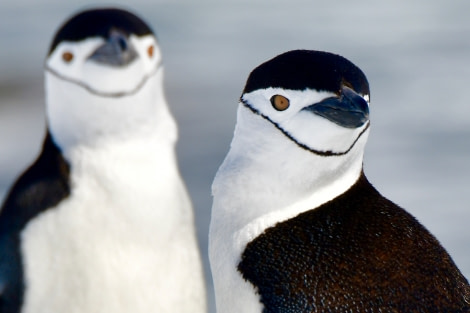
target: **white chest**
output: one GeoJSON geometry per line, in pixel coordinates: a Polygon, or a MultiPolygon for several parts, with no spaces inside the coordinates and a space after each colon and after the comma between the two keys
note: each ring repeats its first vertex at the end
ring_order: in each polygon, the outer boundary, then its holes
{"type": "Polygon", "coordinates": [[[176,168],[173,152],[166,155],[160,151],[157,158],[150,150],[146,153],[120,153],[90,156],[85,154],[71,162],[71,174],[72,194],[56,207],[48,210],[29,223],[22,235],[22,250],[25,272],[26,288],[23,312],[176,312],[190,312],[187,299],[196,287],[203,290],[199,258],[194,232],[191,205],[176,168]],[[196,286],[190,285],[191,278],[196,286]]]}

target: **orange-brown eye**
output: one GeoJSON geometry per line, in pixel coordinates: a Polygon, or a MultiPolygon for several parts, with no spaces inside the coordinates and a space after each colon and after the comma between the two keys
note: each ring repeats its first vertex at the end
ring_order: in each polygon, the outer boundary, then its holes
{"type": "Polygon", "coordinates": [[[150,58],[153,57],[154,51],[154,46],[152,45],[150,45],[147,50],[148,55],[150,58]]]}
{"type": "Polygon", "coordinates": [[[74,56],[71,52],[67,51],[62,54],[62,59],[66,62],[68,63],[72,61],[74,56]]]}
{"type": "Polygon", "coordinates": [[[288,108],[290,104],[289,99],[281,95],[274,95],[271,99],[272,106],[277,110],[279,111],[283,111],[287,109],[288,108]]]}

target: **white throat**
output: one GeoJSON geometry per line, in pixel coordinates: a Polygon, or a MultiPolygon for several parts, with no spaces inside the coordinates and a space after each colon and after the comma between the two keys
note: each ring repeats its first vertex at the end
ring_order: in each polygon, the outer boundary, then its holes
{"type": "Polygon", "coordinates": [[[321,156],[301,148],[273,125],[241,104],[238,110],[237,124],[229,153],[217,173],[213,185],[213,204],[209,240],[209,252],[215,287],[218,312],[261,312],[259,300],[253,298],[253,287],[243,280],[237,270],[241,255],[247,244],[262,233],[267,228],[296,216],[301,213],[315,208],[345,192],[356,182],[362,171],[363,152],[369,130],[365,131],[350,151],[346,155],[332,156],[321,156]],[[236,302],[232,301],[235,288],[240,290],[237,296],[242,298],[236,302]],[[256,309],[244,304],[243,298],[247,299],[245,303],[255,303],[256,309]]]}
{"type": "Polygon", "coordinates": [[[49,129],[54,139],[66,157],[74,149],[85,146],[90,147],[97,147],[114,143],[120,144],[124,141],[131,141],[136,138],[160,136],[159,140],[174,144],[177,138],[177,130],[175,122],[168,109],[162,87],[163,68],[161,68],[148,78],[138,92],[117,97],[105,97],[91,93],[84,87],[68,80],[64,80],[50,72],[46,71],[45,80],[47,119],[49,129]]]}

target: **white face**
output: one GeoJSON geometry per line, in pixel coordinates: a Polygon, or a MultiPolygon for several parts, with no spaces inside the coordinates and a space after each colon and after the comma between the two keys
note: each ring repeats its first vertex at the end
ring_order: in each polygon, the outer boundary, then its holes
{"type": "MultiPolygon", "coordinates": [[[[341,155],[348,152],[369,126],[368,121],[361,126],[356,128],[347,128],[336,124],[325,118],[303,109],[309,106],[331,97],[336,97],[337,95],[330,92],[307,89],[302,91],[277,88],[268,88],[253,91],[243,95],[241,99],[242,103],[271,123],[280,131],[290,139],[294,141],[299,145],[315,153],[329,153],[341,155]],[[287,105],[277,110],[271,102],[272,96],[279,95],[288,100],[287,105]]],[[[368,95],[362,97],[368,102],[368,95]]]]}
{"type": "Polygon", "coordinates": [[[92,38],[77,42],[63,42],[58,45],[46,61],[45,67],[47,71],[61,78],[82,87],[91,93],[101,96],[122,96],[134,93],[138,91],[149,77],[157,70],[161,62],[161,56],[156,39],[153,35],[148,35],[140,37],[131,34],[129,41],[136,51],[139,56],[130,63],[124,67],[110,66],[105,66],[88,58],[94,53],[94,51],[106,42],[103,38],[92,38]]]}
{"type": "Polygon", "coordinates": [[[122,141],[126,138],[148,136],[150,132],[161,131],[170,142],[176,139],[176,129],[172,118],[168,110],[163,91],[163,70],[160,51],[153,35],[141,36],[143,37],[130,36],[129,41],[137,55],[129,64],[118,66],[96,61],[89,57],[104,43],[103,39],[93,38],[77,42],[61,42],[46,61],[45,82],[48,127],[55,141],[65,154],[69,148],[83,145],[99,147],[106,143],[122,141]]]}

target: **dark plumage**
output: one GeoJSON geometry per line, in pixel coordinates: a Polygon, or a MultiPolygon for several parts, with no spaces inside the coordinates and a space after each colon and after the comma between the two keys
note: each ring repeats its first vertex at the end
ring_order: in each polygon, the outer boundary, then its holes
{"type": "Polygon", "coordinates": [[[7,196],[0,212],[0,313],[14,313],[19,312],[24,292],[22,262],[20,254],[20,234],[26,224],[40,213],[56,205],[70,194],[69,167],[49,134],[47,134],[41,154],[31,166],[20,176],[12,187],[7,196]]]}
{"type": "Polygon", "coordinates": [[[274,88],[279,87],[286,89],[301,90],[308,88],[339,93],[344,84],[357,92],[363,95],[369,94],[369,86],[366,78],[363,72],[356,66],[344,57],[326,52],[321,51],[301,50],[294,50],[282,54],[260,65],[251,72],[244,89],[243,94],[256,90],[270,87],[274,88]]]}
{"type": "Polygon", "coordinates": [[[257,288],[265,313],[288,312],[470,312],[470,287],[448,254],[435,238],[406,211],[380,195],[362,174],[355,185],[343,194],[317,208],[269,228],[261,235],[248,244],[242,255],[238,268],[243,277],[257,288]]]}
{"type": "Polygon", "coordinates": [[[79,41],[87,38],[99,36],[103,37],[104,39],[108,38],[109,34],[112,30],[118,30],[126,33],[127,35],[132,34],[139,36],[153,34],[152,30],[140,18],[129,12],[120,9],[110,8],[104,9],[95,9],[84,11],[68,20],[65,24],[61,26],[55,35],[49,50],[49,56],[61,41],[79,41]]]}

